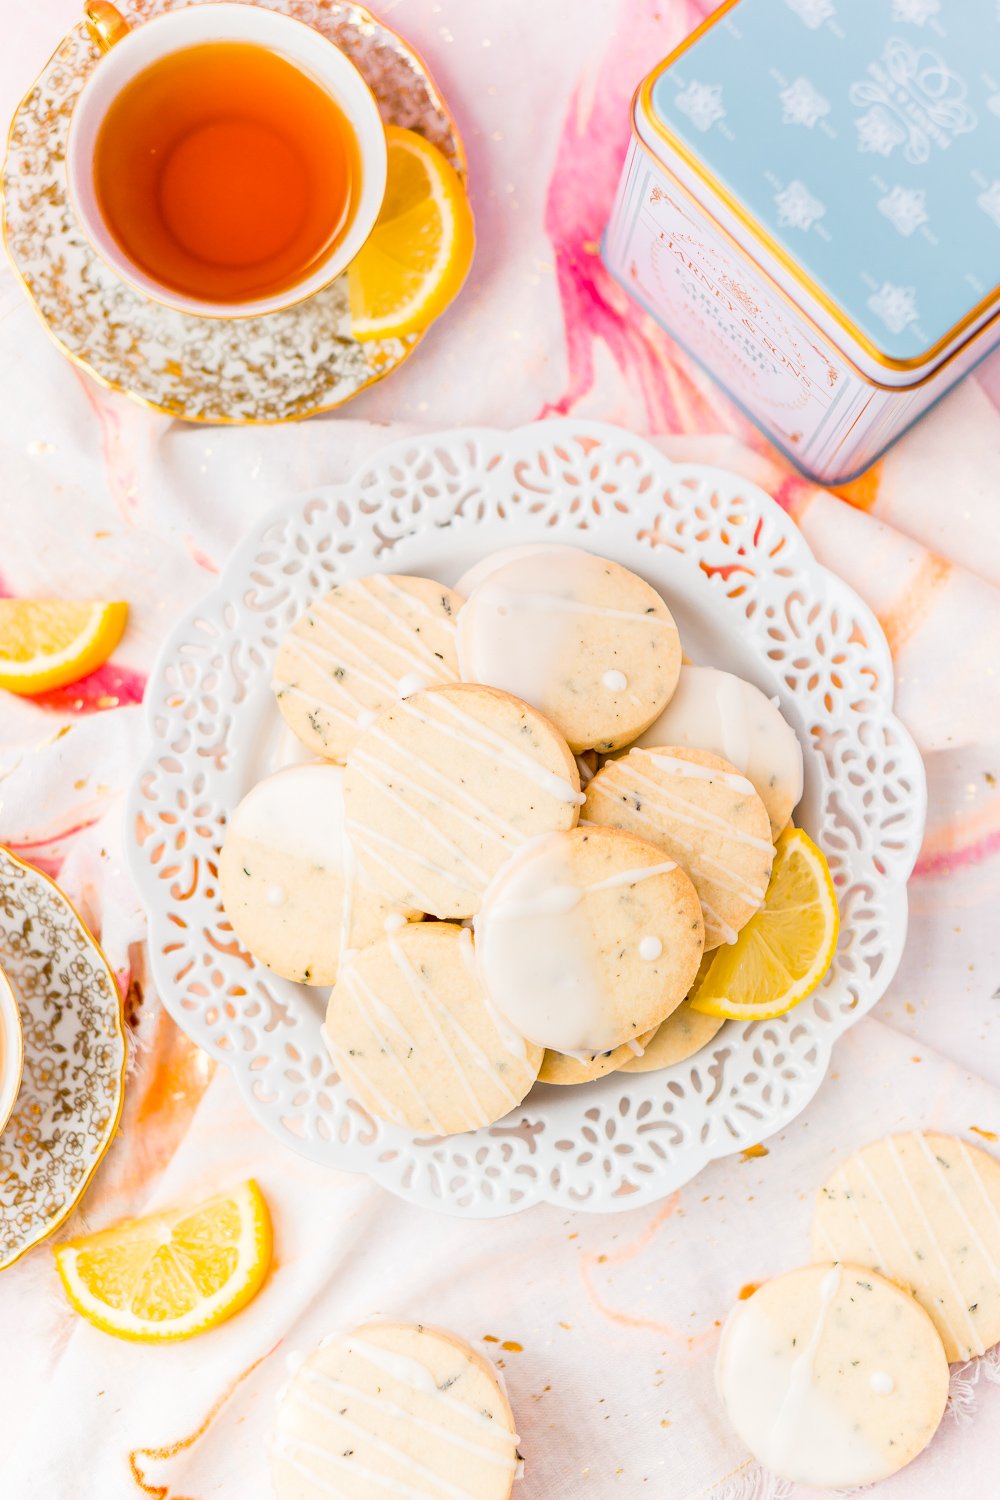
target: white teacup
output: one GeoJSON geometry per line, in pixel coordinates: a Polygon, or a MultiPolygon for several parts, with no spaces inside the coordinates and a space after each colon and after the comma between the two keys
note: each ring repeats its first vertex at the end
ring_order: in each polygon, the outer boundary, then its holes
{"type": "Polygon", "coordinates": [[[0,1131],[6,1125],[14,1106],[20,1086],[23,1067],[23,1036],[18,1004],[12,988],[2,969],[0,969],[0,1131]]]}
{"type": "Polygon", "coordinates": [[[125,281],[158,302],[187,313],[218,318],[248,317],[277,311],[300,302],[325,287],[349,265],[367,239],[379,213],[385,191],[387,155],[384,127],[371,90],[351,60],[319,31],[291,17],[245,3],[206,3],[168,12],[133,27],[105,0],[88,0],[84,11],[90,33],[105,52],[77,99],[70,125],[67,147],[68,190],[71,203],[83,229],[98,254],[125,281]],[[201,43],[255,43],[286,59],[323,88],[336,103],[356,137],[361,179],[350,221],[324,257],[299,280],[277,294],[250,301],[215,303],[184,294],[159,282],[131,260],[114,237],[101,212],[93,179],[96,140],[111,104],[136,75],[169,54],[201,43]]]}

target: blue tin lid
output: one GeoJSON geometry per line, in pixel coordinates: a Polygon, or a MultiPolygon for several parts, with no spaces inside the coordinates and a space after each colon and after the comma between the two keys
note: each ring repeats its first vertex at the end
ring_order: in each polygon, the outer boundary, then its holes
{"type": "Polygon", "coordinates": [[[1000,9],[996,0],[733,0],[650,76],[641,96],[646,115],[687,164],[765,244],[794,278],[805,284],[875,357],[900,368],[920,366],[1000,297],[1000,9]]]}

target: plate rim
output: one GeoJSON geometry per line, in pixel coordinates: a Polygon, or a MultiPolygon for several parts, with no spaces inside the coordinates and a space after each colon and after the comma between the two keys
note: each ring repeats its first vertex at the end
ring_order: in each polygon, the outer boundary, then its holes
{"type": "MultiPolygon", "coordinates": [[[[114,971],[100,943],[74,903],[55,879],[2,843],[0,847],[0,861],[7,860],[50,887],[67,910],[94,951],[107,973],[112,993],[117,1002],[113,1008],[115,1036],[121,1048],[121,1065],[115,1078],[115,1102],[100,1149],[91,1166],[74,1190],[63,1209],[15,1253],[4,1258],[0,1254],[0,1274],[17,1263],[22,1257],[57,1231],[76,1209],[117,1137],[124,1107],[126,1077],[129,1055],[129,1040],[124,1011],[124,999],[114,971]]],[[[16,1109],[16,1098],[14,1108],[1,1136],[11,1127],[16,1109]]],[[[29,1049],[25,1046],[25,1061],[29,1049]]]]}
{"type": "MultiPolygon", "coordinates": [[[[669,458],[648,438],[614,423],[560,416],[506,428],[477,424],[416,433],[386,442],[361,460],[346,480],[302,490],[269,508],[234,546],[212,587],[176,622],[160,648],[148,682],[158,679],[199,617],[230,602],[234,580],[246,573],[246,564],[254,560],[269,528],[285,521],[308,500],[334,501],[354,497],[365,474],[418,445],[495,442],[539,432],[571,436],[594,435],[609,442],[625,439],[672,469],[721,474],[751,496],[763,514],[770,512],[801,547],[807,569],[822,580],[831,597],[838,594],[853,607],[868,634],[868,647],[882,669],[874,695],[899,742],[908,750],[918,784],[913,787],[914,817],[922,832],[927,820],[927,772],[916,741],[894,711],[895,673],[887,638],[871,607],[836,573],[819,562],[799,527],[779,503],[752,480],[722,466],[669,458]]],[[[881,999],[897,971],[906,945],[909,911],[907,883],[920,850],[916,840],[912,856],[883,894],[891,913],[890,939],[875,977],[866,981],[866,1005],[841,1027],[824,1029],[816,1043],[822,1050],[809,1089],[767,1130],[762,1140],[789,1126],[806,1108],[828,1074],[834,1044],[881,999]]],[[[433,1202],[434,1211],[457,1217],[490,1218],[507,1216],[544,1203],[589,1213],[617,1213],[662,1200],[665,1191],[655,1181],[593,1204],[589,1199],[569,1204],[542,1191],[515,1203],[493,1199],[470,1210],[438,1197],[433,1202]]],[[[155,705],[149,694],[143,704],[143,721],[149,742],[124,806],[126,858],[143,897],[151,869],[134,834],[136,815],[143,810],[142,782],[154,767],[155,705]]],[[[408,1202],[424,1206],[422,1199],[399,1194],[376,1158],[364,1166],[331,1163],[325,1143],[283,1134],[288,1148],[333,1170],[356,1171],[408,1202]]],[[[230,1068],[250,1112],[260,1121],[249,1074],[229,1052],[208,1047],[200,1037],[193,1039],[230,1068]]],[[[149,944],[150,968],[160,1000],[185,1032],[186,1012],[174,1005],[158,949],[149,944]]],[[[434,519],[424,514],[394,544],[401,547],[435,529],[434,519]]],[[[732,1153],[711,1150],[700,1142],[689,1182],[708,1165],[732,1153]]],[[[585,1086],[596,1092],[615,1074],[585,1086]]]]}

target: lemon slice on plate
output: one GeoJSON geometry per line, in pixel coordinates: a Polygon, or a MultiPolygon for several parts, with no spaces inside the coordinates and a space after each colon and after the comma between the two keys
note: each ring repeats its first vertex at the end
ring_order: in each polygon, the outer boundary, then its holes
{"type": "Polygon", "coordinates": [[[444,310],[460,289],[471,263],[475,243],[473,218],[466,191],[460,177],[440,151],[416,133],[390,125],[386,129],[388,156],[387,190],[379,216],[370,237],[348,269],[352,333],[359,339],[401,337],[421,331],[444,310]]]}
{"type": "Polygon", "coordinates": [[[756,1020],[779,1016],[801,1002],[818,986],[833,958],[839,930],[839,914],[832,879],[824,856],[803,831],[790,827],[778,838],[774,864],[763,906],[743,928],[734,944],[716,950],[689,997],[692,1009],[704,1014],[731,1019],[756,1020]]]}
{"type": "Polygon", "coordinates": [[[135,1341],[160,1342],[187,1338],[218,1325],[245,1305],[258,1291],[270,1266],[272,1241],[269,1211],[256,1183],[250,1179],[234,1189],[196,1205],[123,1222],[104,1231],[55,1246],[56,1267],[74,1308],[104,1332],[135,1341]]]}
{"type": "Polygon", "coordinates": [[[0,687],[21,695],[33,695],[77,681],[103,664],[115,649],[125,629],[129,605],[123,602],[82,602],[28,599],[1,599],[0,604],[0,687]]]}

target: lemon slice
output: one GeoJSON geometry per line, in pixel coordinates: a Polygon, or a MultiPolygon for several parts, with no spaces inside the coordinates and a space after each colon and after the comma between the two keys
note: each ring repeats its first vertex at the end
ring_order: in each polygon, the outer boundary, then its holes
{"type": "Polygon", "coordinates": [[[160,1342],[187,1338],[218,1325],[245,1305],[259,1290],[271,1261],[272,1236],[268,1208],[255,1182],[251,1180],[193,1207],[171,1210],[124,1222],[103,1231],[55,1246],[56,1267],[74,1308],[104,1332],[135,1341],[160,1342]]]}
{"type": "Polygon", "coordinates": [[[387,190],[375,228],[349,269],[349,291],[352,331],[358,339],[401,337],[421,331],[444,310],[460,289],[471,263],[474,247],[473,218],[465,188],[457,173],[440,151],[416,133],[390,125],[386,129],[388,156],[387,190]]]}
{"type": "Polygon", "coordinates": [[[839,930],[839,914],[833,885],[825,857],[803,831],[794,828],[786,830],[777,841],[775,859],[763,906],[743,928],[734,944],[716,949],[690,996],[691,1009],[711,1016],[745,1020],[768,1019],[784,1013],[805,999],[818,985],[832,961],[839,930]]]}
{"type": "Polygon", "coordinates": [[[54,600],[4,599],[0,601],[0,687],[21,695],[33,695],[77,681],[106,662],[124,633],[129,606],[122,602],[75,602],[54,600]]]}

